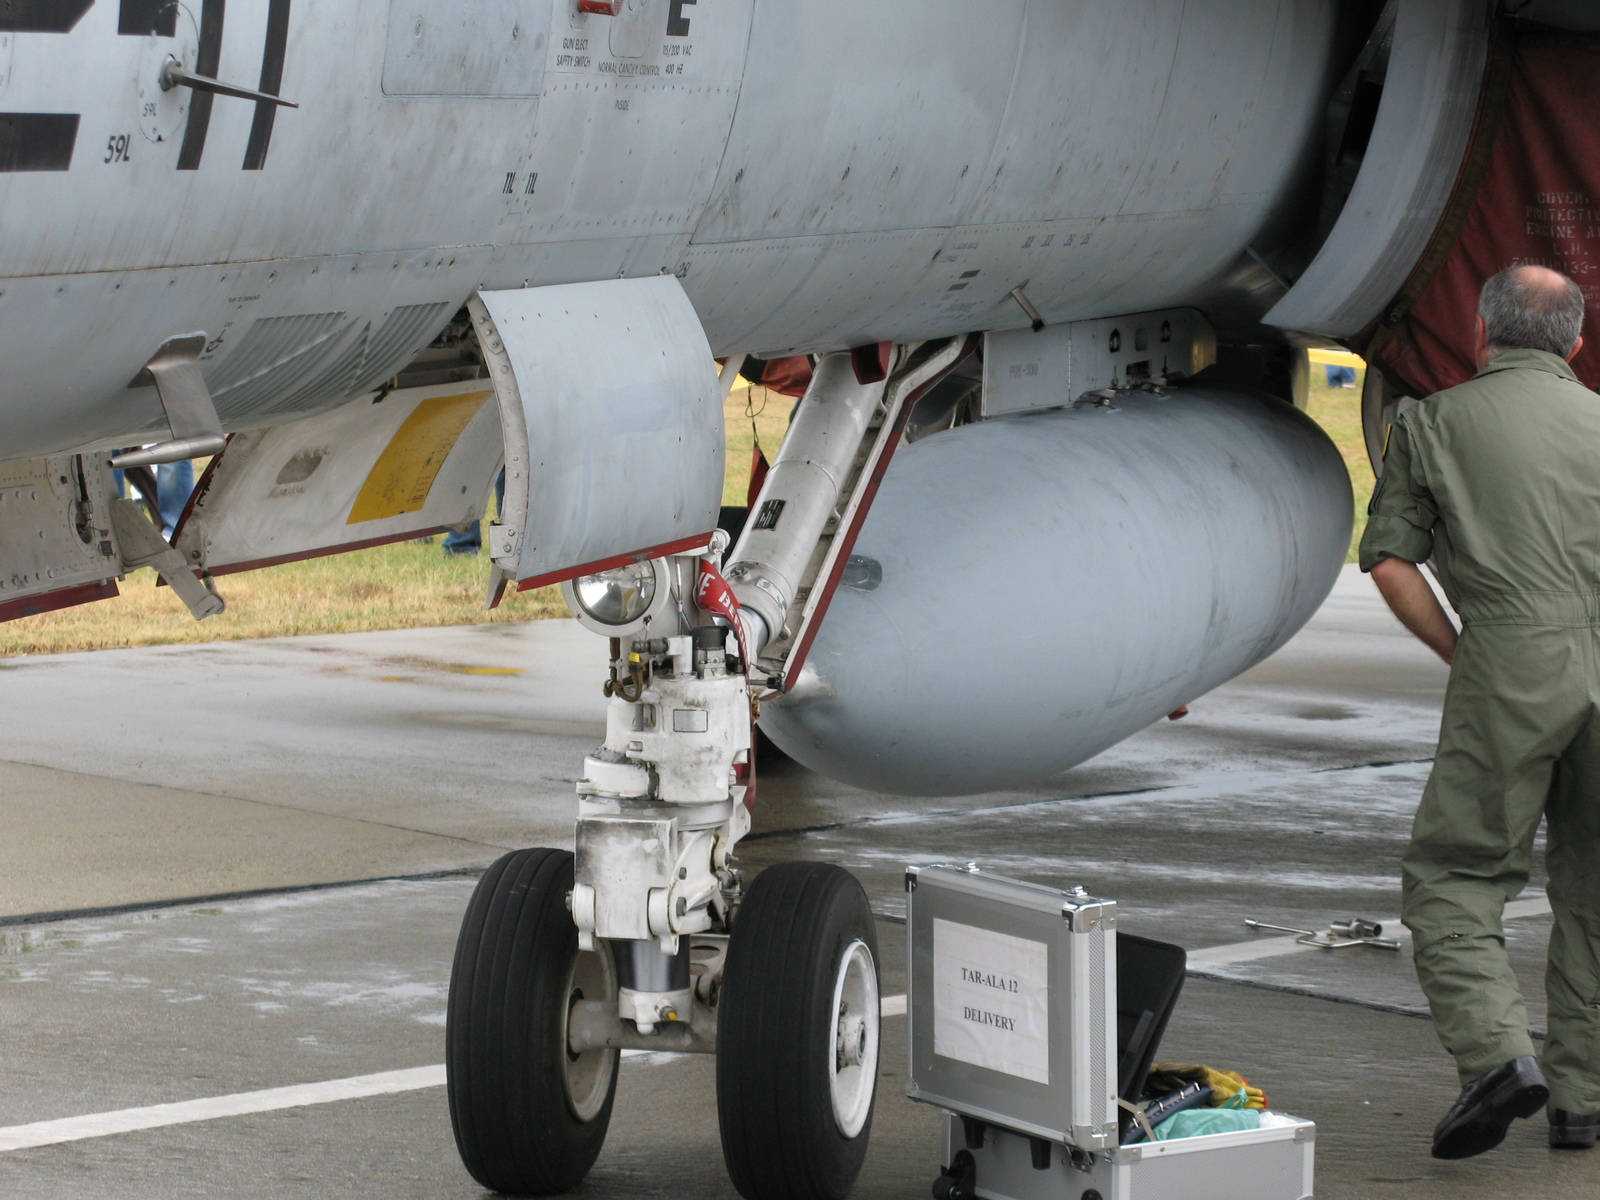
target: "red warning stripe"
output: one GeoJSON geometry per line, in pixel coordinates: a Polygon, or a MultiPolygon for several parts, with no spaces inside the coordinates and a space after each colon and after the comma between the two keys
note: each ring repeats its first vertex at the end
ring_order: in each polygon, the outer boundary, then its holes
{"type": "Polygon", "coordinates": [[[55,591],[9,601],[0,602],[0,622],[62,609],[117,596],[119,592],[115,580],[109,579],[61,589],[55,591]]]}
{"type": "Polygon", "coordinates": [[[213,576],[224,575],[356,551],[397,542],[429,537],[448,531],[449,526],[435,526],[390,535],[306,550],[272,557],[210,567],[210,572],[213,576]]]}
{"type": "Polygon", "coordinates": [[[525,591],[661,557],[689,552],[707,546],[714,531],[707,532],[653,547],[590,562],[518,581],[518,591],[525,591]]]}

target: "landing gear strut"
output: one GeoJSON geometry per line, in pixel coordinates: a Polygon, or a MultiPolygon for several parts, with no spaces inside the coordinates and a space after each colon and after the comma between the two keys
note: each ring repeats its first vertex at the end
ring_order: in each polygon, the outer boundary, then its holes
{"type": "Polygon", "coordinates": [[[567,602],[581,624],[611,640],[606,737],[583,763],[574,854],[524,850],[501,859],[479,885],[464,922],[452,980],[447,1029],[450,1106],[458,1147],[473,1178],[499,1191],[536,1195],[571,1189],[593,1165],[607,1132],[621,1049],[716,1053],[719,1125],[728,1172],[745,1200],[844,1200],[863,1165],[872,1122],[881,1034],[876,932],[864,892],[845,870],[822,863],[787,863],[768,868],[745,894],[732,851],[750,828],[753,777],[751,679],[776,687],[806,629],[851,525],[916,396],[959,360],[963,346],[955,341],[906,349],[887,378],[862,383],[848,353],[821,362],[770,475],[725,581],[718,570],[728,537],[719,530],[704,551],[630,564],[566,584],[567,602]]]}

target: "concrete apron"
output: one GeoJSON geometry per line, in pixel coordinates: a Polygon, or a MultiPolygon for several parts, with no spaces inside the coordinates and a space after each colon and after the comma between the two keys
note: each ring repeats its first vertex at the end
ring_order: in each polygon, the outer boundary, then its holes
{"type": "MultiPolygon", "coordinates": [[[[513,845],[569,845],[574,778],[602,723],[603,643],[566,621],[0,660],[0,783],[9,825],[0,849],[0,1015],[9,1036],[0,1090],[0,1196],[481,1196],[455,1159],[438,1068],[450,955],[473,872],[513,845]],[[196,899],[375,878],[382,882],[244,898],[196,899]],[[89,917],[85,909],[189,901],[89,917]]],[[[901,871],[906,862],[958,859],[1119,899],[1124,929],[1189,946],[1195,966],[1162,1055],[1239,1070],[1268,1091],[1272,1106],[1318,1121],[1318,1196],[1567,1197],[1600,1190],[1600,1158],[1546,1150],[1542,1120],[1516,1124],[1504,1147],[1481,1159],[1441,1164],[1427,1157],[1428,1133],[1454,1093],[1453,1072],[1434,1039],[1404,951],[1304,951],[1246,931],[1245,916],[1302,928],[1398,910],[1397,862],[1431,752],[1446,672],[1387,616],[1366,580],[1349,570],[1315,622],[1272,660],[1199,702],[1185,721],[1160,724],[1065,775],[1005,794],[925,801],[846,789],[783,763],[765,769],[756,831],[742,853],[748,869],[796,857],[836,860],[861,876],[879,912],[885,995],[904,993],[901,871]]],[[[584,1195],[732,1196],[718,1146],[710,1060],[638,1054],[625,1060],[611,1136],[584,1195]]],[[[904,1099],[904,1020],[889,1014],[873,1143],[857,1196],[923,1197],[939,1165],[936,1113],[904,1099]]],[[[1541,878],[1507,928],[1535,1027],[1543,1027],[1541,878]]]]}

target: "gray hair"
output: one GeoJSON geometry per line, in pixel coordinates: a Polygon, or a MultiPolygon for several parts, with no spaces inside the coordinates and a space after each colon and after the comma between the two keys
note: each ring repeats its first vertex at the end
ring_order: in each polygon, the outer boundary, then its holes
{"type": "Polygon", "coordinates": [[[1477,311],[1485,323],[1490,349],[1497,352],[1512,349],[1532,349],[1550,352],[1564,358],[1571,353],[1581,332],[1585,310],[1585,299],[1578,285],[1565,276],[1545,268],[1518,266],[1502,269],[1483,285],[1477,311]]]}

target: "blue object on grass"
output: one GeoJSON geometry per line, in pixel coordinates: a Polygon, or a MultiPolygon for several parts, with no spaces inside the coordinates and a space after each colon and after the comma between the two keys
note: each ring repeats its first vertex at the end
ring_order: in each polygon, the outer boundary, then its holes
{"type": "MultiPolygon", "coordinates": [[[[480,552],[482,544],[482,522],[475,522],[465,531],[450,531],[443,540],[443,551],[446,556],[459,555],[475,555],[480,552]]],[[[495,488],[497,512],[503,504],[505,484],[505,473],[503,468],[497,477],[495,488]]]]}

